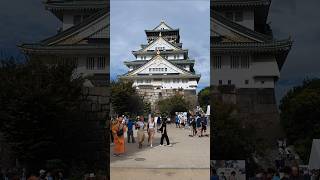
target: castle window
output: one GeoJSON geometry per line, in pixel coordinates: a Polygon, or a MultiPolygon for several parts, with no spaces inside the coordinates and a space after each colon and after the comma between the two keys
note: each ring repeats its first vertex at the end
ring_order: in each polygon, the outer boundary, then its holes
{"type": "Polygon", "coordinates": [[[233,69],[238,69],[240,65],[240,57],[238,56],[231,56],[230,61],[230,68],[233,69]]]}
{"type": "Polygon", "coordinates": [[[228,80],[228,85],[231,85],[231,80],[228,80]]]}
{"type": "Polygon", "coordinates": [[[216,69],[221,69],[221,56],[214,56],[213,59],[213,68],[216,69]]]}
{"type": "Polygon", "coordinates": [[[78,57],[72,57],[71,60],[71,65],[75,67],[79,66],[78,65],[78,57]]]}
{"type": "Polygon", "coordinates": [[[86,64],[86,68],[89,70],[93,70],[95,66],[95,58],[93,57],[87,57],[86,64]]]}
{"type": "Polygon", "coordinates": [[[105,60],[106,61],[105,57],[101,56],[99,58],[98,56],[97,68],[101,70],[104,69],[105,69],[106,65],[106,64],[105,60]]]}
{"type": "Polygon", "coordinates": [[[249,56],[241,56],[241,68],[243,68],[248,69],[250,66],[250,60],[249,56]]]}
{"type": "Polygon", "coordinates": [[[219,80],[219,85],[222,85],[222,80],[219,80]]]}

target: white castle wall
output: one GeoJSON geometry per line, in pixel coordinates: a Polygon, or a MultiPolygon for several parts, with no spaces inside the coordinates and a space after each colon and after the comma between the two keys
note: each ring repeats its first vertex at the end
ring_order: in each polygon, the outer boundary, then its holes
{"type": "Polygon", "coordinates": [[[223,85],[228,85],[228,81],[231,80],[231,84],[236,86],[238,88],[274,88],[276,79],[280,77],[279,69],[275,57],[250,57],[250,64],[249,68],[242,68],[240,67],[233,70],[230,66],[230,55],[221,55],[221,69],[212,68],[211,75],[212,79],[211,80],[211,84],[216,86],[219,85],[219,80],[221,80],[223,85]],[[248,84],[245,83],[248,82],[248,84]]]}

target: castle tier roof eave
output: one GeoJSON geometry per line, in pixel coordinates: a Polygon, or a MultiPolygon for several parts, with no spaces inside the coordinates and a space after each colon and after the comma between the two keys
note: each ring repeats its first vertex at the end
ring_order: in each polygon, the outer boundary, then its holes
{"type": "Polygon", "coordinates": [[[179,29],[164,29],[160,30],[145,30],[146,33],[153,33],[168,32],[178,32],[179,34],[179,29]]]}
{"type": "Polygon", "coordinates": [[[86,19],[82,22],[77,25],[73,26],[72,27],[61,32],[53,36],[48,38],[41,41],[41,44],[45,44],[48,45],[51,43],[55,42],[64,37],[66,37],[69,35],[78,31],[82,28],[89,25],[89,24],[94,23],[100,18],[101,18],[104,16],[110,16],[110,12],[109,12],[106,10],[101,10],[99,11],[88,18],[86,19]]]}
{"type": "Polygon", "coordinates": [[[279,69],[281,70],[284,63],[292,47],[293,43],[293,42],[290,37],[289,39],[285,40],[277,41],[266,43],[251,43],[241,42],[219,43],[212,43],[211,46],[211,51],[218,54],[231,53],[229,52],[236,53],[251,53],[255,54],[272,53],[276,58],[279,69]]]}
{"type": "MultiPolygon", "coordinates": [[[[136,56],[137,55],[155,55],[156,53],[156,51],[143,51],[143,49],[135,51],[132,51],[132,54],[136,56]]],[[[187,55],[189,50],[187,49],[178,49],[180,50],[166,51],[161,51],[161,54],[170,54],[185,53],[187,55]]]]}
{"type": "Polygon", "coordinates": [[[47,46],[40,44],[26,44],[18,45],[18,46],[24,53],[28,54],[49,55],[62,55],[60,54],[67,55],[73,55],[77,54],[78,55],[99,54],[108,54],[108,50],[107,52],[106,49],[109,49],[109,44],[105,43],[107,44],[98,44],[90,45],[92,44],[82,45],[67,45],[51,46],[47,46]]]}
{"type": "Polygon", "coordinates": [[[201,76],[200,74],[188,75],[180,75],[182,74],[176,75],[169,75],[171,74],[165,75],[161,74],[161,75],[154,74],[150,75],[143,75],[129,76],[125,74],[126,75],[119,75],[118,78],[121,79],[127,80],[140,79],[150,79],[159,78],[166,79],[179,78],[194,79],[198,80],[202,77],[201,76]]]}
{"type": "Polygon", "coordinates": [[[72,1],[63,1],[51,0],[44,2],[44,4],[46,9],[52,11],[71,10],[90,10],[105,9],[109,7],[110,3],[106,0],[94,0],[72,1]]]}
{"type": "Polygon", "coordinates": [[[217,52],[224,52],[228,51],[228,52],[232,51],[233,52],[237,51],[239,52],[243,51],[258,52],[272,52],[281,50],[290,51],[291,47],[292,47],[293,41],[289,38],[284,40],[278,40],[280,41],[275,40],[271,42],[260,43],[256,42],[212,42],[211,45],[211,50],[213,50],[217,52]]]}
{"type": "Polygon", "coordinates": [[[266,35],[255,31],[239,24],[232,21],[226,18],[219,13],[212,10],[211,11],[211,21],[212,21],[216,20],[225,25],[233,29],[246,35],[255,39],[257,39],[261,41],[266,42],[274,41],[273,37],[271,36],[266,35]]]}
{"type": "Polygon", "coordinates": [[[104,0],[96,0],[91,1],[87,0],[81,1],[66,1],[48,0],[44,2],[45,9],[50,11],[58,18],[62,21],[63,19],[63,15],[65,12],[66,11],[91,12],[93,13],[99,10],[106,9],[108,9],[110,5],[108,1],[104,0]]]}
{"type": "MultiPolygon", "coordinates": [[[[147,46],[144,48],[137,51],[132,51],[133,55],[135,55],[136,56],[138,52],[140,53],[142,53],[140,52],[145,53],[149,51],[143,51],[145,50],[150,46],[155,43],[155,42],[161,38],[165,41],[177,49],[173,51],[167,51],[170,52],[185,51],[188,53],[188,49],[183,49],[178,46],[175,44],[170,42],[161,36],[159,36],[159,37],[147,46]]],[[[154,52],[156,51],[152,51],[152,55],[153,53],[154,52]]],[[[165,52],[164,50],[163,52],[165,52]]]]}
{"type": "Polygon", "coordinates": [[[271,2],[271,0],[213,0],[211,4],[212,7],[236,7],[255,6],[253,7],[260,6],[270,6],[271,2]]]}
{"type": "MultiPolygon", "coordinates": [[[[134,61],[124,61],[124,63],[127,67],[134,66],[139,66],[144,64],[148,62],[148,60],[136,60],[134,61]]],[[[185,64],[189,65],[193,65],[195,64],[195,60],[168,60],[170,61],[174,64],[178,65],[185,64]]]]}

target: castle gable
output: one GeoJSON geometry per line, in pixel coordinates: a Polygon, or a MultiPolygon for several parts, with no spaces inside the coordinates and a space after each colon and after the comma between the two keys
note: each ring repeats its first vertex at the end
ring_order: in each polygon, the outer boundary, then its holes
{"type": "Polygon", "coordinates": [[[165,59],[159,55],[156,56],[145,64],[135,70],[132,71],[127,74],[130,76],[140,75],[149,74],[156,74],[154,75],[160,74],[164,74],[168,75],[173,74],[177,75],[180,74],[191,74],[191,73],[178,67],[165,59]]]}

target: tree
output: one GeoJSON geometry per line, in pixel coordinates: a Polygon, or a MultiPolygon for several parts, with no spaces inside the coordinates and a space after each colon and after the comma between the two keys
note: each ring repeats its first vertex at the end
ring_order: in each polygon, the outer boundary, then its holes
{"type": "Polygon", "coordinates": [[[198,93],[198,100],[199,104],[202,109],[206,109],[207,107],[210,103],[210,87],[207,87],[203,89],[198,93]]]}
{"type": "Polygon", "coordinates": [[[111,99],[112,107],[116,113],[120,115],[122,114],[139,115],[143,114],[145,106],[144,108],[145,103],[144,103],[142,98],[137,94],[135,88],[132,87],[132,82],[128,82],[119,81],[115,82],[111,82],[111,99]]]}
{"type": "Polygon", "coordinates": [[[301,86],[295,87],[288,92],[282,99],[279,107],[281,112],[280,115],[282,125],[284,129],[289,142],[294,145],[296,150],[304,162],[308,162],[309,155],[311,150],[312,140],[320,137],[320,123],[319,119],[320,115],[320,79],[314,79],[310,80],[305,80],[301,86]]]}
{"type": "Polygon", "coordinates": [[[250,127],[245,127],[237,116],[237,111],[235,106],[231,104],[224,104],[216,101],[212,103],[214,108],[213,113],[213,135],[211,139],[211,147],[213,154],[212,153],[214,159],[245,159],[250,158],[255,151],[254,129],[250,127]]]}
{"type": "Polygon", "coordinates": [[[178,95],[178,94],[171,97],[164,99],[159,100],[157,103],[158,106],[161,113],[165,113],[167,114],[174,115],[176,111],[177,112],[187,112],[190,108],[190,104],[182,95],[178,95]]]}
{"type": "Polygon", "coordinates": [[[76,158],[81,158],[83,153],[84,154],[93,152],[82,152],[80,140],[85,138],[85,133],[78,134],[79,132],[90,131],[80,109],[82,93],[83,78],[79,77],[75,77],[73,71],[75,66],[69,65],[53,65],[51,66],[41,63],[41,61],[33,60],[23,63],[17,63],[12,60],[10,61],[1,61],[0,70],[0,130],[11,147],[14,155],[22,164],[30,169],[38,170],[54,159],[58,161],[62,160],[62,164],[70,165],[76,158]]]}

